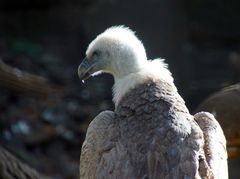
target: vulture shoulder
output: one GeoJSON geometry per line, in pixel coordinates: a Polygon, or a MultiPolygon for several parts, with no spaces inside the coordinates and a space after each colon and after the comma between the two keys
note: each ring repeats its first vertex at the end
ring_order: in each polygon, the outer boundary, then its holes
{"type": "Polygon", "coordinates": [[[226,140],[223,132],[222,129],[217,121],[212,114],[211,114],[207,112],[200,112],[194,115],[195,120],[198,124],[203,132],[204,138],[204,150],[205,156],[209,166],[213,172],[214,178],[221,179],[227,179],[228,177],[227,153],[226,148],[226,140]]]}
{"type": "Polygon", "coordinates": [[[226,143],[225,138],[220,126],[213,116],[209,113],[197,113],[194,118],[190,115],[185,107],[184,102],[177,93],[171,93],[163,89],[166,84],[154,86],[159,83],[142,84],[126,95],[120,103],[115,112],[109,111],[102,112],[93,120],[89,126],[82,149],[80,161],[80,178],[89,179],[93,179],[110,178],[114,179],[121,178],[149,178],[153,179],[158,178],[190,178],[223,179],[228,179],[227,164],[226,143]]]}
{"type": "Polygon", "coordinates": [[[92,179],[96,178],[97,167],[102,155],[107,152],[111,150],[114,146],[114,141],[117,135],[115,128],[114,119],[115,113],[111,111],[105,111],[98,114],[90,124],[87,131],[85,140],[82,146],[80,160],[80,178],[84,178],[92,179]]]}

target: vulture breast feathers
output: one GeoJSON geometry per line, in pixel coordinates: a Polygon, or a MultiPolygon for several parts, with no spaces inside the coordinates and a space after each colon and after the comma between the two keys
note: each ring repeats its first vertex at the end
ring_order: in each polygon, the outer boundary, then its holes
{"type": "Polygon", "coordinates": [[[105,72],[113,75],[115,83],[113,89],[113,100],[115,104],[115,111],[105,111],[96,116],[89,126],[87,132],[85,140],[82,147],[80,161],[80,178],[85,179],[186,179],[228,179],[227,164],[226,141],[220,125],[210,113],[201,112],[192,117],[186,107],[184,101],[178,93],[166,64],[161,59],[147,60],[145,49],[142,43],[130,29],[122,26],[116,26],[108,29],[94,39],[90,44],[86,52],[86,57],[79,66],[78,71],[79,77],[84,80],[91,76],[105,72]]]}

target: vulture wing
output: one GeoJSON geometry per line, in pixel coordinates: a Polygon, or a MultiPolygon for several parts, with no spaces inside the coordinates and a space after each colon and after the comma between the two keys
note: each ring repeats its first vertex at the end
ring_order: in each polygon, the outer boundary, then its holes
{"type": "Polygon", "coordinates": [[[208,163],[214,175],[214,178],[219,179],[228,179],[227,155],[226,146],[226,140],[222,130],[219,124],[212,114],[205,112],[201,112],[194,115],[195,120],[203,131],[205,143],[204,148],[205,156],[208,163]]]}
{"type": "MultiPolygon", "coordinates": [[[[99,174],[97,173],[98,167],[100,162],[104,162],[105,161],[101,161],[102,156],[109,153],[115,146],[115,142],[117,135],[117,131],[115,127],[114,120],[115,116],[114,112],[110,111],[104,111],[94,118],[94,119],[90,124],[87,131],[86,138],[83,144],[81,152],[80,163],[80,178],[83,179],[92,179],[99,178],[99,174]]],[[[104,164],[107,165],[111,165],[108,163],[104,164]]]]}

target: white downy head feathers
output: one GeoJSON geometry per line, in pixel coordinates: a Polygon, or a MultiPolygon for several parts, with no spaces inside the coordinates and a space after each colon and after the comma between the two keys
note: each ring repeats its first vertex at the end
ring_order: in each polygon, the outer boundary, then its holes
{"type": "Polygon", "coordinates": [[[102,64],[101,66],[102,68],[97,73],[102,72],[106,72],[112,74],[114,77],[115,83],[113,89],[113,101],[115,102],[116,106],[121,99],[129,90],[134,88],[138,84],[146,82],[148,80],[163,80],[172,83],[173,79],[170,72],[167,68],[167,64],[165,63],[163,59],[147,60],[145,49],[142,43],[136,36],[134,32],[128,28],[123,26],[115,26],[108,29],[101,34],[96,37],[90,44],[86,52],[86,55],[89,59],[96,51],[100,53],[99,57],[102,64]]]}

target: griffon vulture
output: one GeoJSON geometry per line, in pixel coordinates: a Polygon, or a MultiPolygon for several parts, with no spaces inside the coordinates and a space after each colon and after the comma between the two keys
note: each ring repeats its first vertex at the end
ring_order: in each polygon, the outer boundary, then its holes
{"type": "Polygon", "coordinates": [[[225,138],[221,128],[213,116],[209,113],[201,112],[192,117],[186,107],[184,101],[178,93],[166,64],[161,59],[147,60],[146,52],[142,43],[135,35],[133,31],[123,26],[116,26],[108,29],[98,36],[90,44],[86,52],[86,57],[79,66],[78,73],[80,79],[84,80],[91,76],[105,72],[113,75],[115,83],[113,89],[113,100],[115,104],[115,110],[101,112],[90,124],[88,128],[85,140],[82,147],[80,161],[80,178],[85,179],[178,179],[224,179],[228,178],[226,144],[225,138]]]}

